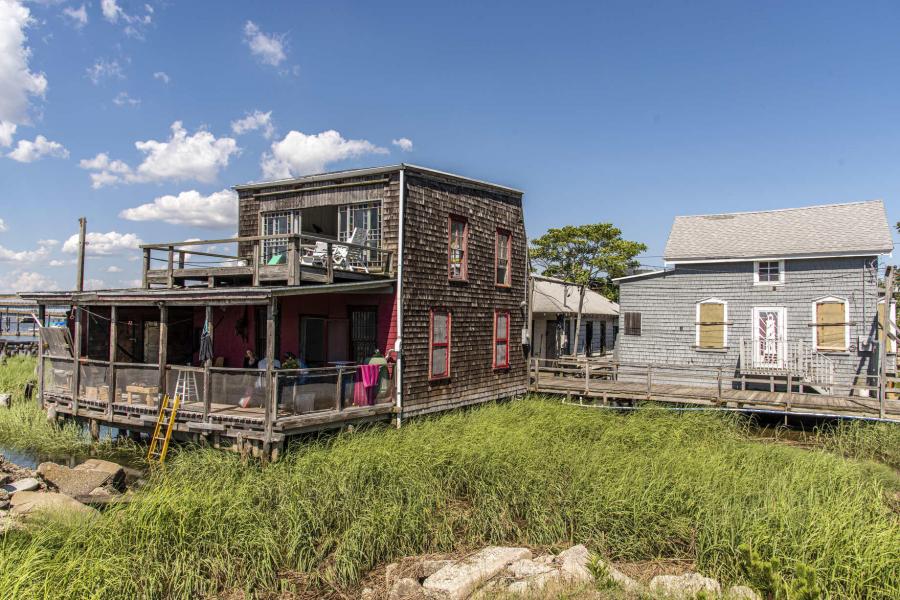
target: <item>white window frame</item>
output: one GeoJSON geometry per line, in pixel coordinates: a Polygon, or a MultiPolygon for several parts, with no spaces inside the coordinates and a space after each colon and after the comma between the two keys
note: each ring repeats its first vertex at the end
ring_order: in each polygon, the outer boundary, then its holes
{"type": "Polygon", "coordinates": [[[288,244],[288,236],[300,233],[302,224],[300,209],[288,209],[286,210],[261,211],[259,222],[259,235],[281,235],[280,232],[276,234],[267,232],[267,219],[276,218],[283,215],[287,218],[287,231],[284,238],[275,238],[263,240],[261,248],[260,260],[262,264],[266,264],[269,258],[277,253],[277,250],[283,247],[286,252],[288,244]]]}
{"type": "Polygon", "coordinates": [[[721,350],[718,348],[700,348],[700,308],[702,304],[719,304],[723,305],[724,336],[722,350],[728,349],[728,302],[718,298],[712,297],[697,302],[695,306],[695,342],[694,347],[698,349],[707,350],[721,350]]]}
{"type": "Polygon", "coordinates": [[[773,260],[758,260],[753,262],[753,269],[754,285],[768,286],[784,284],[785,278],[785,261],[782,259],[777,259],[773,260]],[[779,274],[778,281],[760,281],[759,274],[759,268],[761,263],[778,263],[779,274]]]}
{"type": "Polygon", "coordinates": [[[847,299],[833,296],[829,296],[814,300],[811,305],[812,319],[812,345],[814,351],[825,354],[832,353],[845,353],[850,351],[849,301],[847,299]],[[826,349],[819,351],[817,335],[818,337],[817,306],[821,303],[842,303],[844,306],[844,328],[845,348],[842,350],[832,350],[826,349]]]}
{"type": "MultiPolygon", "coordinates": [[[[898,332],[896,317],[896,308],[897,304],[895,300],[892,300],[890,306],[890,317],[893,317],[889,324],[889,329],[891,329],[896,336],[898,332]]],[[[891,354],[897,354],[897,341],[886,336],[888,342],[886,353],[891,354]]],[[[885,304],[885,300],[883,298],[877,302],[877,305],[885,304]]],[[[878,338],[878,327],[876,327],[875,341],[877,342],[878,338]]],[[[876,310],[876,320],[877,318],[877,308],[876,310]]]]}

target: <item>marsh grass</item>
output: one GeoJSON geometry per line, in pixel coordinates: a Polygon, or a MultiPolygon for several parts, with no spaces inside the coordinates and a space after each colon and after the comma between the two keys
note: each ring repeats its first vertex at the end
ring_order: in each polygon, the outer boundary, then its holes
{"type": "Polygon", "coordinates": [[[777,557],[781,575],[787,582],[810,569],[828,597],[896,598],[900,592],[900,522],[885,500],[884,484],[857,462],[829,453],[750,441],[734,419],[709,414],[590,411],[541,399],[532,399],[410,422],[398,431],[379,427],[296,446],[280,463],[263,468],[216,450],[181,451],[131,504],[109,510],[89,525],[41,525],[0,538],[0,597],[107,598],[194,598],[239,589],[258,596],[306,585],[347,589],[375,566],[408,555],[458,551],[498,543],[557,548],[580,542],[614,562],[678,557],[694,561],[700,571],[730,583],[748,578],[739,547],[746,543],[763,559],[777,557]]]}

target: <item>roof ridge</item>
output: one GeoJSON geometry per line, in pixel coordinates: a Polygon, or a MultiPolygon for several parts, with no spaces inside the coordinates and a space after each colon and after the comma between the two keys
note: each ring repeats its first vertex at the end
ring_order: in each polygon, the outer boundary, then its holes
{"type": "Polygon", "coordinates": [[[764,210],[745,211],[741,211],[725,213],[712,213],[689,215],[676,215],[675,219],[697,218],[759,214],[765,214],[783,212],[798,211],[822,208],[880,203],[884,206],[884,200],[880,198],[875,199],[845,202],[820,204],[798,207],[794,207],[764,210]]]}

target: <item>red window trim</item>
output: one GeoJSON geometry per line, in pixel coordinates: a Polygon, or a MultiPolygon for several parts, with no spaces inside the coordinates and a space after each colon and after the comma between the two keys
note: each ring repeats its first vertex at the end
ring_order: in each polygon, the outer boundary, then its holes
{"type": "Polygon", "coordinates": [[[468,282],[468,257],[469,259],[468,244],[469,228],[468,219],[462,216],[450,214],[448,218],[448,239],[447,266],[448,280],[453,281],[459,281],[468,282]],[[463,256],[461,272],[461,277],[453,277],[451,269],[451,254],[452,250],[450,246],[452,239],[452,227],[454,222],[461,222],[463,225],[463,256]]]}
{"type": "Polygon", "coordinates": [[[432,381],[448,379],[450,377],[451,357],[452,325],[452,314],[450,310],[445,308],[431,308],[429,318],[429,333],[428,356],[428,379],[432,381]],[[434,319],[435,313],[447,315],[447,341],[436,343],[434,340],[434,319]],[[433,351],[435,347],[447,347],[445,368],[443,373],[436,375],[433,372],[433,351]]]}
{"type": "Polygon", "coordinates": [[[510,350],[510,332],[511,322],[509,310],[498,310],[494,310],[494,328],[492,354],[492,365],[494,369],[508,369],[510,364],[509,362],[510,350]],[[497,349],[498,343],[506,343],[506,359],[505,363],[501,364],[497,362],[497,349]],[[505,336],[500,337],[497,326],[500,314],[506,316],[506,327],[505,336]]]}
{"type": "Polygon", "coordinates": [[[496,287],[511,287],[512,283],[512,266],[511,245],[512,235],[510,231],[502,228],[498,228],[495,233],[495,247],[494,282],[496,287]],[[497,282],[497,272],[499,264],[500,234],[506,235],[507,239],[507,254],[506,283],[501,283],[497,282]]]}

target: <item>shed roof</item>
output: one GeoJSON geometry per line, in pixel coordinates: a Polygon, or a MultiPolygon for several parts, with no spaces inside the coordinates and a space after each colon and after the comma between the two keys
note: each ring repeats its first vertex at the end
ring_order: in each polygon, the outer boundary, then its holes
{"type": "MultiPolygon", "coordinates": [[[[578,286],[573,283],[558,279],[540,276],[533,276],[534,282],[532,300],[532,313],[545,313],[558,314],[562,313],[577,314],[578,308],[578,286]]],[[[586,292],[582,311],[583,315],[610,316],[616,316],[620,313],[618,305],[598,293],[588,289],[586,292]]]]}
{"type": "Polygon", "coordinates": [[[875,255],[892,252],[893,244],[884,204],[881,200],[823,205],[777,210],[676,217],[671,230],[664,253],[665,260],[670,263],[744,259],[860,255],[875,255]]]}

